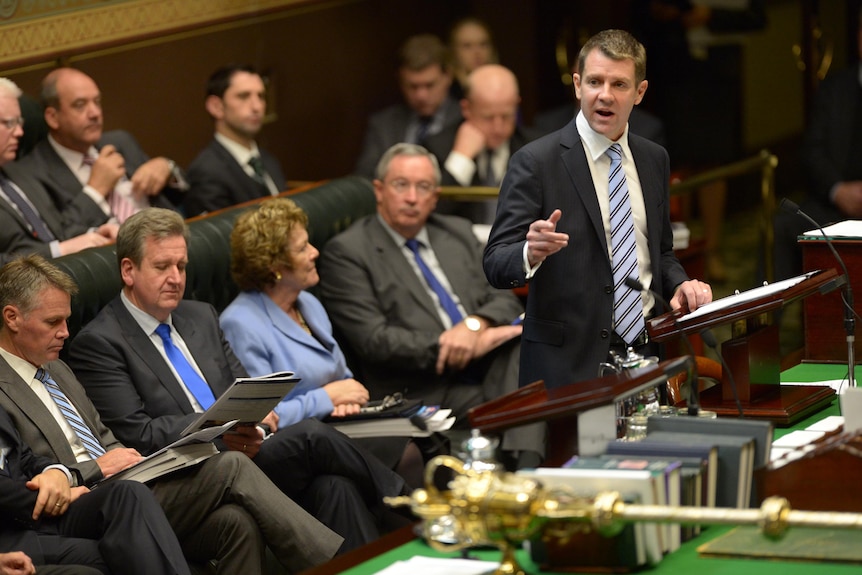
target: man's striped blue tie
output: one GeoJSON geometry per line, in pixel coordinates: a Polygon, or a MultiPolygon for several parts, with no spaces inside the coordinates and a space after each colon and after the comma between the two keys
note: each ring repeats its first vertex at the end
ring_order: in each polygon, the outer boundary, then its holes
{"type": "Polygon", "coordinates": [[[622,167],[622,150],[620,144],[614,143],[605,151],[610,159],[609,182],[609,200],[614,288],[614,328],[617,335],[629,344],[640,335],[644,327],[643,306],[640,292],[627,287],[624,282],[627,277],[638,279],[638,266],[636,248],[634,223],[626,180],[625,173],[622,167]]]}
{"type": "Polygon", "coordinates": [[[36,378],[41,381],[52,398],[93,459],[95,459],[105,454],[105,450],[99,441],[94,435],[89,427],[83,420],[59,386],[45,369],[39,368],[36,373],[36,378]]]}

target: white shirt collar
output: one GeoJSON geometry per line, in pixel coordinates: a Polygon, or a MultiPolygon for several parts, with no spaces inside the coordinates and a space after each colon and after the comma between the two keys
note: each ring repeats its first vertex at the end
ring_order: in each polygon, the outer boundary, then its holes
{"type": "Polygon", "coordinates": [[[220,133],[216,132],[214,137],[236,160],[241,166],[245,167],[253,156],[260,156],[259,148],[253,140],[251,148],[247,148],[220,133]]]}
{"type": "Polygon", "coordinates": [[[123,290],[120,294],[122,302],[133,318],[148,336],[152,335],[160,323],[165,323],[172,326],[172,320],[170,315],[165,322],[160,322],[155,318],[146,312],[137,307],[127,296],[123,290]]]}
{"type": "Polygon", "coordinates": [[[629,127],[627,122],[624,132],[620,138],[615,142],[600,134],[591,128],[582,111],[579,111],[576,118],[576,125],[580,136],[594,163],[605,154],[606,150],[614,143],[620,144],[624,156],[630,158],[632,157],[628,142],[629,127]]]}
{"type": "MultiPolygon", "coordinates": [[[[48,138],[48,142],[68,167],[76,174],[83,164],[84,154],[66,147],[58,143],[49,133],[48,138]]],[[[95,158],[99,153],[95,147],[91,146],[88,151],[88,155],[95,158]]]]}

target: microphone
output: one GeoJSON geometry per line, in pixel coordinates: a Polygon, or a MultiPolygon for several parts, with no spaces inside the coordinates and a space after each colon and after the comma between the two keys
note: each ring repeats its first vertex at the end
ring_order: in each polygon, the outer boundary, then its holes
{"type": "Polygon", "coordinates": [[[820,232],[833,255],[840,265],[844,275],[847,279],[842,290],[842,301],[844,308],[844,324],[848,349],[848,379],[850,387],[856,387],[855,372],[855,316],[853,295],[849,279],[850,277],[845,263],[835,248],[832,242],[820,224],[803,211],[796,203],[784,197],[779,204],[780,209],[799,215],[815,226],[820,232]]]}
{"type": "MultiPolygon", "coordinates": [[[[700,408],[699,403],[698,377],[694,349],[688,336],[680,327],[675,317],[672,317],[674,325],[682,336],[683,340],[690,355],[689,386],[688,416],[697,416],[700,408]]],[[[638,279],[632,277],[628,277],[624,279],[624,284],[631,289],[641,292],[648,291],[670,312],[672,308],[668,302],[657,292],[651,289],[647,289],[638,279]]]]}

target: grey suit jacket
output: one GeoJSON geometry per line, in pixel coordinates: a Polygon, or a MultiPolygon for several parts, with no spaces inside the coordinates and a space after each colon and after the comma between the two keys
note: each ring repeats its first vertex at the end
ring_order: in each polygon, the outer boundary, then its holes
{"type": "MultiPolygon", "coordinates": [[[[101,208],[86,195],[80,182],[56,152],[46,138],[38,143],[29,154],[20,160],[20,165],[43,184],[60,212],[65,212],[75,205],[75,212],[84,226],[91,227],[100,225],[108,220],[101,208]]],[[[113,144],[123,156],[128,178],[149,158],[131,134],[121,130],[105,132],[96,147],[100,149],[105,145],[113,144]]],[[[163,194],[149,197],[151,205],[171,209],[175,207],[163,194]]]]}
{"type": "MultiPolygon", "coordinates": [[[[185,196],[184,203],[186,215],[190,217],[230,206],[253,199],[270,196],[270,190],[267,186],[256,181],[248,175],[231,154],[214,138],[190,164],[187,172],[190,188],[185,196]]],[[[263,166],[280,192],[286,189],[286,180],[280,164],[276,158],[265,150],[259,149],[263,166]]]]}
{"type": "MultiPolygon", "coordinates": [[[[69,362],[82,382],[105,424],[113,430],[121,441],[147,455],[178,439],[182,430],[195,419],[196,415],[183,390],[165,361],[150,340],[126,309],[118,295],[76,336],[70,347],[69,362]]],[[[173,324],[184,340],[217,398],[239,377],[246,377],[247,373],[230,348],[220,329],[216,310],[207,303],[184,300],[172,314],[173,324]]]]}
{"type": "MultiPolygon", "coordinates": [[[[0,169],[29,199],[39,216],[58,241],[62,241],[83,233],[87,230],[77,215],[77,202],[64,215],[58,211],[42,184],[14,162],[0,169]]],[[[14,258],[24,254],[37,253],[48,259],[52,257],[49,245],[44,238],[35,237],[24,217],[7,201],[0,199],[0,266],[14,258]]]]}
{"type": "MultiPolygon", "coordinates": [[[[66,465],[76,467],[80,472],[85,483],[90,484],[103,478],[101,471],[96,461],[77,463],[73,451],[62,430],[46,407],[29,386],[28,382],[24,382],[2,357],[0,357],[0,405],[7,411],[22,437],[34,452],[66,465]]],[[[44,366],[63,391],[106,450],[123,446],[102,422],[97,411],[88,398],[83,388],[67,365],[58,359],[44,366]]]]}
{"type": "MultiPolygon", "coordinates": [[[[428,293],[399,248],[385,230],[375,214],[355,222],[349,229],[328,242],[320,259],[320,289],[323,302],[337,331],[361,360],[365,384],[377,394],[403,390],[408,384],[413,390],[447,381],[435,373],[439,336],[445,328],[428,293]]],[[[459,217],[432,215],[426,225],[432,246],[443,270],[466,311],[486,318],[494,325],[511,323],[522,311],[522,305],[509,290],[497,290],[488,285],[481,272],[481,246],[473,234],[469,222],[459,217]]]]}
{"type": "MultiPolygon", "coordinates": [[[[375,178],[376,166],[384,152],[393,145],[405,141],[405,134],[411,119],[414,113],[407,105],[402,103],[384,109],[374,114],[370,117],[364,138],[362,148],[354,173],[370,178],[375,178]]],[[[459,124],[462,119],[459,103],[447,97],[442,105],[444,118],[441,129],[445,129],[447,126],[459,124]]]]}
{"type": "MultiPolygon", "coordinates": [[[[498,212],[484,253],[484,269],[491,284],[501,288],[522,286],[527,284],[523,264],[523,249],[530,224],[535,220],[547,218],[556,208],[563,212],[556,230],[569,234],[568,246],[545,260],[530,282],[522,344],[520,379],[521,386],[542,379],[549,386],[554,387],[597,377],[599,363],[607,360],[612,330],[613,278],[598,200],[580,137],[573,119],[567,126],[524,147],[513,156],[501,188],[498,212]]],[[[669,158],[664,148],[629,132],[629,143],[640,180],[647,217],[647,232],[654,289],[668,300],[677,285],[688,279],[672,248],[672,235],[669,218],[669,158]]]]}

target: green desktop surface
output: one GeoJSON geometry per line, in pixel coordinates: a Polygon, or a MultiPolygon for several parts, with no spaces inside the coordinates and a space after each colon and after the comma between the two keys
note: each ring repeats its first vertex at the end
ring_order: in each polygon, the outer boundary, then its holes
{"type": "MultiPolygon", "coordinates": [[[[861,569],[859,564],[757,559],[722,558],[704,557],[698,554],[697,548],[709,541],[730,531],[734,527],[712,526],[704,529],[701,535],[683,544],[679,550],[668,555],[655,567],[645,569],[640,572],[660,574],[695,573],[699,575],[745,575],[755,573],[759,575],[808,575],[814,573],[820,575],[859,574],[861,569]]],[[[335,570],[315,569],[312,573],[343,573],[347,575],[367,575],[375,573],[398,561],[417,555],[433,557],[460,557],[461,553],[443,553],[433,550],[422,539],[413,539],[354,566],[335,570]]],[[[844,378],[847,373],[847,366],[831,364],[801,364],[781,373],[782,381],[811,382],[844,378]]],[[[776,428],[776,438],[797,429],[803,429],[828,415],[839,415],[838,398],[827,408],[789,428],[776,428]]],[[[530,559],[528,551],[517,551],[517,559],[528,573],[555,573],[541,570],[530,559]]],[[[468,557],[490,561],[498,561],[501,555],[500,551],[486,550],[468,550],[468,557]]]]}

